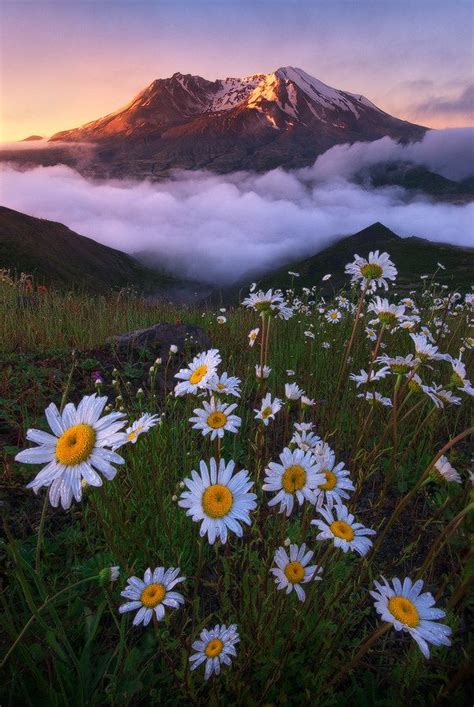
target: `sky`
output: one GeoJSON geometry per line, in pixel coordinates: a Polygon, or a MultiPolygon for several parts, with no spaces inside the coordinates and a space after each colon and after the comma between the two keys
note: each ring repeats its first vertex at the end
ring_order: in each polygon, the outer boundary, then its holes
{"type": "Polygon", "coordinates": [[[120,108],[154,79],[168,77],[176,72],[197,74],[211,79],[271,72],[282,66],[298,66],[331,86],[363,94],[387,112],[402,118],[434,128],[474,126],[473,22],[474,4],[471,0],[325,0],[182,0],[143,2],[139,0],[17,0],[0,2],[0,141],[14,141],[35,133],[44,136],[77,126],[120,108]]]}

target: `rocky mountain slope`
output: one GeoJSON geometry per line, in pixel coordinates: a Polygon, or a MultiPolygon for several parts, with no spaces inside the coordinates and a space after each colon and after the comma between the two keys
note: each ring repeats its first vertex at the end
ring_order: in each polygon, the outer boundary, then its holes
{"type": "Polygon", "coordinates": [[[174,168],[207,168],[222,172],[240,169],[266,170],[278,166],[293,168],[311,164],[317,156],[336,144],[375,140],[384,136],[403,141],[420,140],[427,129],[390,116],[361,95],[330,87],[300,69],[284,66],[273,73],[211,81],[201,77],[176,73],[171,78],[155,80],[122,109],[80,127],[55,133],[50,140],[54,143],[92,143],[96,145],[93,163],[95,176],[159,176],[174,168]]]}

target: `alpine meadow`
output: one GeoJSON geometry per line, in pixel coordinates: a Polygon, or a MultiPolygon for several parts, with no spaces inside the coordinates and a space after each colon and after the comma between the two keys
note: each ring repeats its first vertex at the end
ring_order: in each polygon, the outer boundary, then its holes
{"type": "MultiPolygon", "coordinates": [[[[140,329],[158,321],[175,321],[183,311],[168,305],[156,305],[129,292],[94,297],[56,292],[3,273],[2,320],[5,332],[1,392],[10,444],[5,447],[6,499],[2,504],[5,539],[1,550],[8,578],[3,592],[4,700],[16,695],[33,704],[104,704],[138,704],[146,698],[162,704],[309,704],[317,694],[318,704],[402,704],[403,700],[441,702],[466,674],[470,577],[469,518],[473,507],[468,445],[473,390],[465,369],[472,356],[472,297],[437,286],[435,273],[407,297],[396,297],[396,267],[387,253],[371,252],[367,259],[356,256],[346,267],[348,286],[329,299],[319,297],[318,287],[249,292],[239,307],[185,311],[190,326],[180,343],[154,349],[103,345],[116,330],[140,329]],[[206,331],[213,348],[200,350],[192,327],[206,331]]],[[[462,689],[456,704],[466,703],[462,689]]]]}

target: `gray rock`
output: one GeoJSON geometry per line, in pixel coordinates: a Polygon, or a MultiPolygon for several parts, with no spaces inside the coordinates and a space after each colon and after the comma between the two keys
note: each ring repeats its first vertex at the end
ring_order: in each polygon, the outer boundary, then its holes
{"type": "Polygon", "coordinates": [[[201,328],[195,325],[180,323],[181,324],[159,323],[150,327],[114,336],[107,341],[120,350],[147,349],[153,352],[155,356],[167,357],[171,345],[177,345],[179,353],[192,350],[202,351],[211,348],[211,341],[207,333],[201,328]]]}

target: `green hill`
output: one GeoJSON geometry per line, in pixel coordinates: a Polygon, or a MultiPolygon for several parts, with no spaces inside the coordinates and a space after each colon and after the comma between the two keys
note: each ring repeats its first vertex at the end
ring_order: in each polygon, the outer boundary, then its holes
{"type": "Polygon", "coordinates": [[[60,223],[34,217],[0,206],[0,268],[7,268],[18,273],[25,272],[34,276],[39,282],[63,288],[79,287],[93,292],[101,292],[118,287],[133,286],[143,292],[157,292],[162,288],[174,285],[178,282],[170,276],[144,267],[133,258],[115,249],[102,245],[91,239],[76,233],[60,223]]]}
{"type": "Polygon", "coordinates": [[[344,266],[351,261],[355,253],[363,257],[367,256],[369,252],[377,249],[389,253],[398,270],[397,287],[403,290],[419,287],[421,275],[434,273],[437,269],[436,281],[456,289],[469,290],[474,281],[474,248],[460,247],[439,243],[416,237],[402,238],[383,225],[377,222],[355,234],[340,240],[318,253],[302,260],[291,262],[275,272],[266,275],[259,283],[259,287],[290,287],[292,283],[300,287],[322,286],[323,291],[332,292],[332,288],[338,289],[349,284],[348,276],[344,274],[344,266]],[[326,284],[320,280],[326,273],[331,273],[332,277],[326,284]],[[288,271],[301,273],[299,278],[292,278],[288,271]],[[439,268],[438,262],[444,266],[445,270],[439,268]]]}

